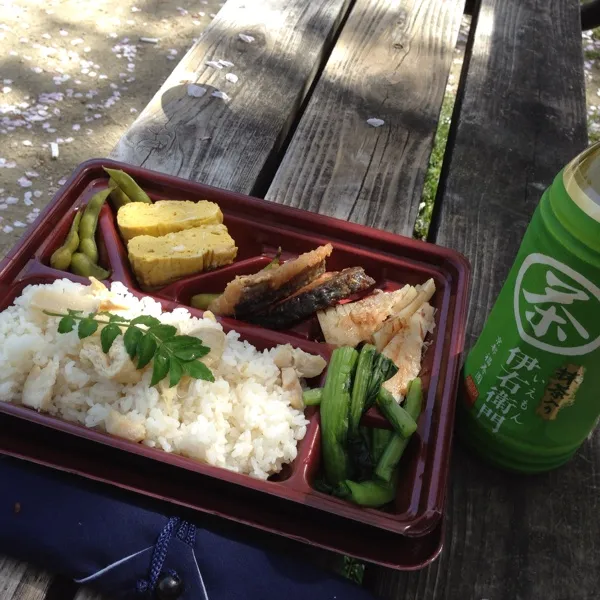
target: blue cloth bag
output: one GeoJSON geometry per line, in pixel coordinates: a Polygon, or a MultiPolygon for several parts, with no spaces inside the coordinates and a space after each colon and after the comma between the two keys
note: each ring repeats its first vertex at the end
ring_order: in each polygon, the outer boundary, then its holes
{"type": "Polygon", "coordinates": [[[25,560],[74,579],[77,583],[93,585],[112,599],[129,598],[177,598],[185,600],[373,600],[373,595],[342,578],[320,570],[305,562],[280,553],[272,553],[222,532],[147,508],[130,496],[104,486],[3,456],[0,460],[0,552],[25,560]]]}

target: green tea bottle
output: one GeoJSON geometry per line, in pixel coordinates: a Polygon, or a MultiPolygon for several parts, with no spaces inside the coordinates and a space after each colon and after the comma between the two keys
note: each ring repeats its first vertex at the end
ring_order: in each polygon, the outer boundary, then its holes
{"type": "Polygon", "coordinates": [[[544,193],[527,229],[515,261],[477,342],[465,360],[463,395],[458,399],[457,428],[459,436],[477,453],[496,465],[510,470],[531,473],[553,469],[568,461],[596,426],[600,416],[600,143],[587,149],[564,168],[544,193]]]}

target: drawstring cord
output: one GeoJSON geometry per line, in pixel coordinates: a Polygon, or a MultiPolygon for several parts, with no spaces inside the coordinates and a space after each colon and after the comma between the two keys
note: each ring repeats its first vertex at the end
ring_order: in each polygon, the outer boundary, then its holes
{"type": "MultiPolygon", "coordinates": [[[[176,537],[188,545],[194,547],[196,532],[196,527],[186,521],[182,521],[177,517],[171,517],[161,532],[155,545],[151,560],[148,580],[142,579],[138,581],[136,586],[138,593],[143,594],[153,593],[155,591],[159,578],[163,572],[163,568],[172,536],[175,532],[176,537]]],[[[173,569],[166,572],[173,577],[178,577],[178,575],[173,569]]]]}

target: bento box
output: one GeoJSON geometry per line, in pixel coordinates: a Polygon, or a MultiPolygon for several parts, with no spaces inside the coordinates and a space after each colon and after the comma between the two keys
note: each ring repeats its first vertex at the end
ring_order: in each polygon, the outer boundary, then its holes
{"type": "MultiPolygon", "coordinates": [[[[436,324],[423,357],[420,374],[425,395],[416,433],[412,436],[401,461],[395,498],[386,509],[365,508],[324,492],[317,483],[322,465],[319,407],[305,407],[306,432],[298,443],[296,457],[268,479],[257,478],[126,439],[14,403],[0,401],[0,451],[182,505],[196,511],[210,513],[396,568],[419,568],[437,556],[442,544],[442,523],[450,456],[456,392],[464,337],[470,264],[455,251],[393,234],[199,184],[109,160],[99,159],[82,163],[20,241],[0,263],[0,309],[7,309],[29,284],[51,283],[59,278],[89,285],[87,279],[50,267],[50,257],[65,240],[77,209],[85,205],[97,191],[107,187],[108,177],[103,167],[122,170],[132,176],[154,201],[163,199],[207,200],[218,204],[225,224],[239,251],[231,264],[189,276],[151,290],[141,287],[128,259],[128,250],[118,227],[114,208],[107,202],[99,214],[97,240],[101,264],[111,271],[107,283],[120,282],[137,298],[149,296],[161,303],[163,312],[185,307],[193,316],[202,317],[203,311],[189,306],[193,295],[223,289],[235,276],[252,274],[268,265],[282,248],[284,261],[331,243],[333,250],[327,260],[327,269],[338,271],[360,265],[374,281],[377,289],[387,292],[433,279],[436,291],[431,300],[436,324]],[[397,544],[397,550],[386,554],[380,546],[384,542],[397,544]],[[18,428],[35,434],[36,444],[26,434],[14,436],[18,428]],[[362,543],[349,539],[361,534],[362,543]]],[[[232,330],[260,351],[286,344],[329,362],[335,347],[325,341],[315,315],[285,330],[274,330],[228,316],[216,316],[226,333],[232,330]]],[[[363,416],[362,426],[386,428],[390,425],[375,406],[363,416]]],[[[323,386],[327,371],[307,382],[314,387],[323,386]]]]}

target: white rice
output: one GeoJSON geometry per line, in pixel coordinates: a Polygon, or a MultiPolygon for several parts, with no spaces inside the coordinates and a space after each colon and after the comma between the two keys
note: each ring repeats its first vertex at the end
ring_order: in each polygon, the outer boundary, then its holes
{"type": "MultiPolygon", "coordinates": [[[[41,409],[55,416],[143,443],[148,446],[179,454],[260,479],[280,471],[283,465],[294,460],[297,454],[297,442],[305,436],[307,421],[302,412],[291,407],[289,393],[282,388],[281,373],[273,360],[273,350],[260,352],[248,342],[239,340],[239,334],[232,331],[227,334],[223,356],[211,367],[215,382],[192,380],[186,395],[186,386],[170,389],[164,383],[150,389],[152,362],[143,372],[141,380],[136,383],[120,383],[99,372],[98,361],[90,359],[90,354],[100,349],[99,331],[90,338],[79,340],[76,332],[61,334],[57,331],[59,318],[48,317],[31,305],[32,296],[42,288],[82,296],[109,297],[128,306],[128,310],[112,311],[129,318],[144,314],[159,318],[161,322],[176,326],[182,335],[200,327],[222,331],[222,327],[210,318],[198,319],[182,308],[162,314],[160,303],[148,297],[137,300],[121,283],[113,283],[110,291],[100,291],[63,279],[48,285],[29,285],[12,305],[0,314],[0,401],[22,403],[24,383],[33,369],[49,376],[51,393],[41,409]]],[[[125,352],[121,335],[116,339],[107,360],[115,360],[125,352]]],[[[69,306],[57,307],[57,311],[64,312],[69,306]]]]}

